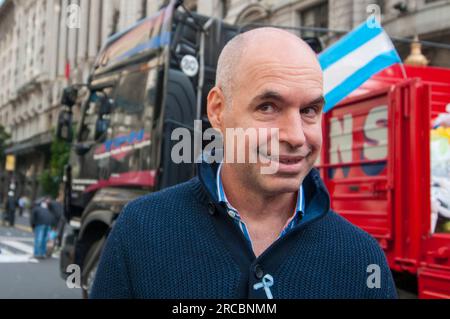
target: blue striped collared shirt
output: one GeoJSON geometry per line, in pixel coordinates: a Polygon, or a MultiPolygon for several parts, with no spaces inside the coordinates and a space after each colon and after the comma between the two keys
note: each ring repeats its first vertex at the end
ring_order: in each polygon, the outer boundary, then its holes
{"type": "MultiPolygon", "coordinates": [[[[221,175],[221,171],[223,163],[221,163],[218,168],[217,173],[216,182],[217,186],[217,190],[219,202],[226,203],[228,215],[232,217],[242,232],[249,243],[253,247],[247,228],[245,224],[242,220],[238,212],[228,201],[223,188],[221,175]]],[[[303,186],[300,185],[297,198],[296,208],[293,217],[288,224],[282,231],[279,236],[280,239],[283,236],[299,222],[304,214],[305,208],[305,202],[303,186]]]]}

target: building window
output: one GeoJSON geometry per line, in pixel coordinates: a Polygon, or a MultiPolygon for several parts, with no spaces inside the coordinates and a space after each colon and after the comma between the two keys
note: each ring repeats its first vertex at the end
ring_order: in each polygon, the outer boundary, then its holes
{"type": "MultiPolygon", "coordinates": [[[[324,28],[328,28],[328,12],[329,10],[328,1],[308,8],[299,12],[300,18],[301,27],[309,27],[324,28]]],[[[323,32],[303,31],[301,33],[301,37],[317,37],[323,35],[323,32]]]]}
{"type": "MultiPolygon", "coordinates": [[[[236,24],[242,26],[255,24],[265,24],[269,22],[268,20],[269,12],[265,7],[260,4],[252,4],[254,5],[250,5],[239,14],[236,20],[236,24]]],[[[251,26],[249,27],[253,27],[255,26],[251,26]]]]}
{"type": "Polygon", "coordinates": [[[147,11],[147,0],[141,0],[141,12],[140,17],[141,19],[146,17],[147,11]]]}
{"type": "Polygon", "coordinates": [[[112,26],[111,35],[115,34],[118,30],[118,27],[120,15],[120,11],[118,9],[114,9],[112,20],[112,26]]]}
{"type": "Polygon", "coordinates": [[[53,115],[50,113],[48,116],[48,129],[51,129],[53,126],[53,115]]]}
{"type": "Polygon", "coordinates": [[[375,1],[375,4],[379,6],[380,10],[380,13],[383,14],[385,13],[386,9],[386,0],[379,0],[375,1]]]}
{"type": "Polygon", "coordinates": [[[230,6],[230,0],[220,0],[220,4],[221,18],[223,19],[227,16],[230,6]]]}

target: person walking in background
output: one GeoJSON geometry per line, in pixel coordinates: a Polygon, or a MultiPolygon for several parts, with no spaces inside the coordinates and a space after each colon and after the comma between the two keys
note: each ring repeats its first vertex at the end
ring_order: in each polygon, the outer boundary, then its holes
{"type": "Polygon", "coordinates": [[[3,226],[5,227],[6,225],[7,217],[7,213],[6,206],[4,200],[3,193],[1,193],[0,198],[0,206],[2,209],[1,215],[2,225],[3,226]]]}
{"type": "Polygon", "coordinates": [[[23,215],[23,214],[25,207],[26,203],[26,199],[25,196],[21,196],[18,201],[19,211],[19,216],[22,217],[23,215]]]}
{"type": "Polygon", "coordinates": [[[5,208],[8,222],[10,227],[14,227],[15,223],[15,216],[16,204],[15,195],[13,191],[9,191],[6,203],[6,207],[5,208]]]}
{"type": "Polygon", "coordinates": [[[34,257],[37,259],[42,259],[46,257],[48,236],[51,229],[51,226],[54,222],[54,218],[48,207],[49,200],[47,199],[34,207],[31,214],[31,219],[30,221],[35,235],[34,246],[34,257]]]}

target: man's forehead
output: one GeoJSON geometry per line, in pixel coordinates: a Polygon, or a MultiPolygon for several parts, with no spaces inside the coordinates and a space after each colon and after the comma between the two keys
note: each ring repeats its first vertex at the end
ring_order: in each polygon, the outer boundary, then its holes
{"type": "Polygon", "coordinates": [[[285,30],[268,27],[262,27],[246,32],[238,36],[241,40],[239,46],[233,46],[234,51],[238,50],[240,52],[238,61],[234,61],[241,67],[247,69],[258,63],[276,63],[285,64],[290,66],[295,65],[308,64],[320,67],[315,53],[306,42],[297,36],[285,30]]]}
{"type": "Polygon", "coordinates": [[[322,71],[320,65],[314,52],[300,44],[289,38],[284,47],[267,46],[266,44],[257,45],[253,42],[244,52],[239,63],[238,70],[234,75],[237,83],[241,82],[252,84],[259,86],[265,82],[284,82],[285,85],[300,86],[306,81],[316,81],[322,87],[322,71]]]}
{"type": "Polygon", "coordinates": [[[316,78],[321,79],[323,74],[319,65],[307,60],[297,59],[296,61],[292,60],[287,61],[279,60],[275,58],[269,58],[261,59],[256,56],[253,60],[241,65],[240,67],[245,67],[240,74],[254,79],[255,80],[259,79],[268,80],[282,79],[295,81],[310,78],[316,78]]]}
{"type": "Polygon", "coordinates": [[[305,65],[293,65],[289,63],[267,63],[251,66],[247,71],[242,73],[239,79],[237,79],[235,89],[252,96],[271,96],[265,92],[274,92],[284,97],[297,100],[297,96],[300,95],[308,99],[322,95],[323,89],[322,71],[316,67],[305,65]]]}

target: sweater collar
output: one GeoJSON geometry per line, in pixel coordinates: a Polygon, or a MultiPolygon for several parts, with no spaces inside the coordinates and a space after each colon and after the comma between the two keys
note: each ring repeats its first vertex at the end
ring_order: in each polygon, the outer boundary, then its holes
{"type": "MultiPolygon", "coordinates": [[[[330,210],[330,200],[328,192],[323,182],[317,169],[313,168],[304,179],[303,184],[306,205],[305,210],[305,217],[303,221],[315,219],[324,215],[330,210]]],[[[217,192],[217,174],[219,166],[219,163],[214,163],[210,164],[204,161],[198,164],[198,176],[200,181],[210,200],[219,205],[220,201],[217,192]]]]}

